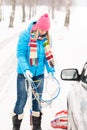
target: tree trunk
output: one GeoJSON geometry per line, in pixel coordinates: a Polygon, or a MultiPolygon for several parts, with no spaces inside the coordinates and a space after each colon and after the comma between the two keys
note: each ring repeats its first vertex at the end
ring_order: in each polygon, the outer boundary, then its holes
{"type": "Polygon", "coordinates": [[[2,11],[0,6],[0,23],[2,20],[2,11]]]}
{"type": "Polygon", "coordinates": [[[9,27],[13,27],[14,20],[15,16],[15,12],[16,0],[13,0],[12,3],[12,11],[10,16],[9,27]]]}
{"type": "Polygon", "coordinates": [[[32,1],[29,1],[29,19],[31,19],[32,13],[32,1]]]}
{"type": "Polygon", "coordinates": [[[70,10],[71,0],[66,0],[66,14],[65,19],[64,26],[68,28],[68,27],[70,23],[70,10]]]}
{"type": "Polygon", "coordinates": [[[35,16],[36,12],[36,0],[33,0],[32,12],[32,16],[35,16]]]}
{"type": "Polygon", "coordinates": [[[1,8],[2,4],[2,0],[0,0],[0,23],[2,20],[2,12],[1,8]]]}
{"type": "Polygon", "coordinates": [[[66,12],[66,14],[64,26],[68,28],[70,21],[70,10],[69,8],[66,12]]]}
{"type": "Polygon", "coordinates": [[[22,15],[23,13],[22,18],[22,22],[25,22],[25,2],[26,1],[22,0],[22,15]]]}
{"type": "Polygon", "coordinates": [[[54,15],[55,5],[55,0],[52,0],[51,6],[52,8],[52,19],[54,19],[54,15]]]}

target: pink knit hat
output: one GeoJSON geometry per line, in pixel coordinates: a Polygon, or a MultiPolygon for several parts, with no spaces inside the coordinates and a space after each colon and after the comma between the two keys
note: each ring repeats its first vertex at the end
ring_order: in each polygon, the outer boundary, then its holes
{"type": "Polygon", "coordinates": [[[45,15],[42,15],[39,19],[36,24],[36,29],[40,29],[46,31],[48,31],[50,27],[50,19],[48,14],[43,14],[45,15]]]}

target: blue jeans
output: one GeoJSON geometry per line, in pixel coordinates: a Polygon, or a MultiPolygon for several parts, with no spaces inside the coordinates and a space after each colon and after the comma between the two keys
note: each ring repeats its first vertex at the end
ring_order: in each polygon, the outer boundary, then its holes
{"type": "MultiPolygon", "coordinates": [[[[22,114],[24,110],[25,104],[26,104],[28,95],[25,87],[25,78],[22,74],[18,74],[17,77],[17,99],[14,109],[14,113],[18,114],[22,114]]],[[[32,95],[32,99],[33,97],[32,102],[32,110],[38,112],[39,111],[40,113],[41,110],[38,102],[34,97],[34,95],[32,95]]],[[[37,86],[40,81],[40,80],[44,78],[44,74],[38,76],[34,76],[32,79],[34,80],[32,81],[36,81],[38,82],[34,82],[36,87],[37,87],[37,86]]],[[[38,94],[39,93],[42,93],[43,91],[44,80],[42,80],[42,81],[37,89],[38,94]]],[[[41,94],[40,97],[42,96],[41,94]]]]}

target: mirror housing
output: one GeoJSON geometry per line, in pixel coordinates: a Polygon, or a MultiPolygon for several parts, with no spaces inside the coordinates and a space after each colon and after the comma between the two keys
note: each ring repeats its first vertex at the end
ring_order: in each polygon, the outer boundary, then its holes
{"type": "Polygon", "coordinates": [[[71,69],[63,69],[61,72],[61,79],[64,80],[78,81],[79,81],[79,75],[78,70],[74,68],[69,68],[71,69]]]}

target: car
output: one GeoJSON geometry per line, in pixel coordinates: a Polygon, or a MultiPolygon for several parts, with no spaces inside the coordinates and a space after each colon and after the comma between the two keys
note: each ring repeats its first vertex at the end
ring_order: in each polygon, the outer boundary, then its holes
{"type": "MultiPolygon", "coordinates": [[[[61,79],[67,81],[73,81],[74,84],[73,85],[70,89],[70,90],[67,96],[67,103],[68,119],[68,130],[87,130],[87,62],[86,62],[83,67],[81,73],[79,73],[79,70],[75,68],[71,68],[63,69],[61,71],[61,79]]],[[[72,86],[72,83],[71,84],[72,86]]]]}

